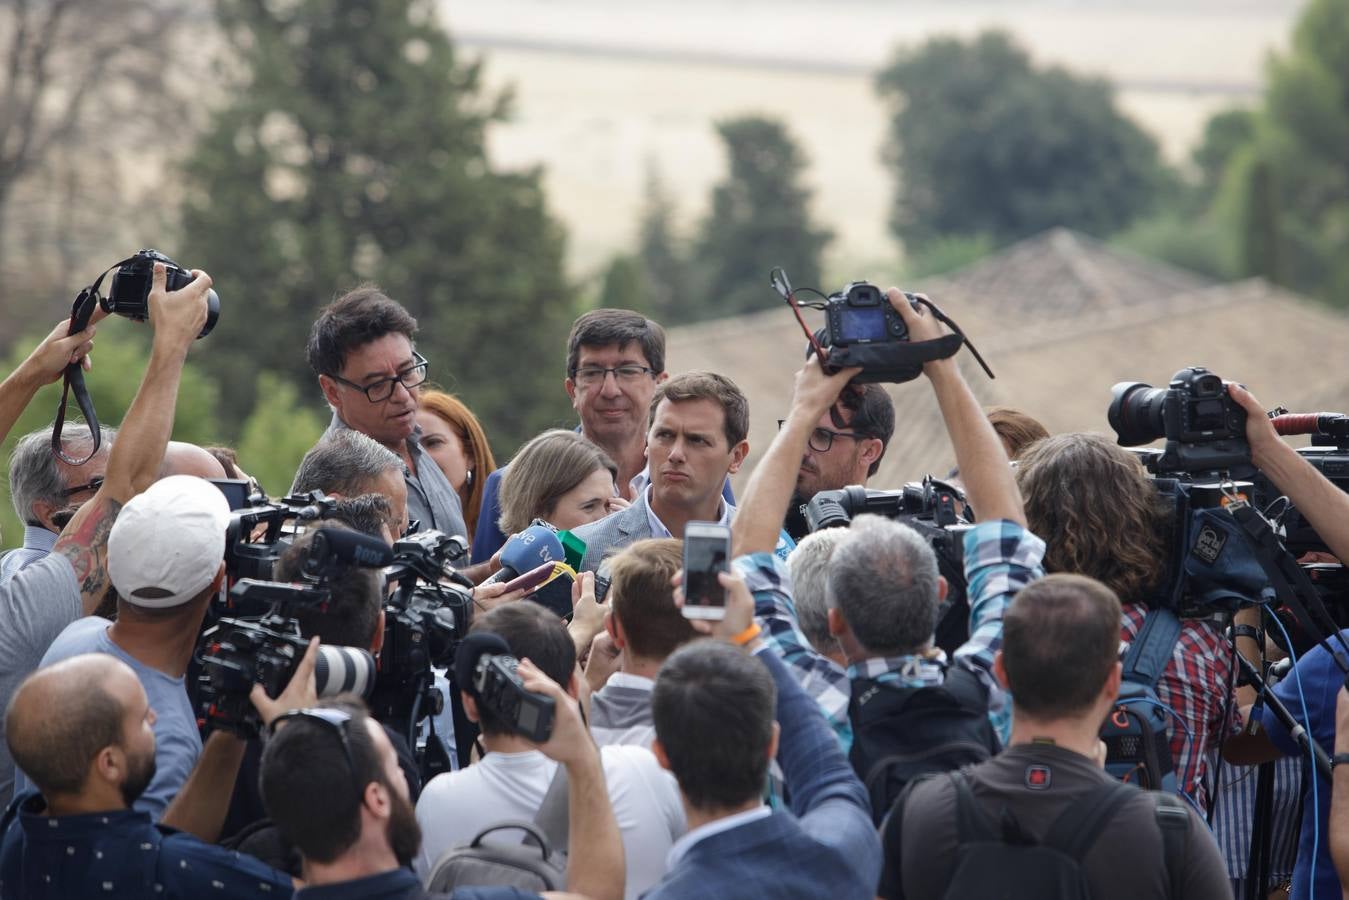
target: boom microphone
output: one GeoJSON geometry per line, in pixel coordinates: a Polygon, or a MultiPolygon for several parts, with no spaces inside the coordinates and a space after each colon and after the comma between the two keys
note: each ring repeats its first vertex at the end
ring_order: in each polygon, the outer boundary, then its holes
{"type": "Polygon", "coordinates": [[[501,551],[501,569],[485,580],[483,585],[507,582],[548,562],[561,562],[565,560],[565,551],[556,534],[548,526],[532,525],[523,531],[510,537],[501,551]]]}
{"type": "Polygon", "coordinates": [[[1272,417],[1271,421],[1277,433],[1284,436],[1307,434],[1340,437],[1349,436],[1349,416],[1333,413],[1321,412],[1300,414],[1286,413],[1272,417]]]}
{"type": "Polygon", "coordinates": [[[393,564],[394,558],[392,550],[383,540],[355,531],[336,528],[323,527],[315,531],[309,557],[304,566],[303,573],[307,576],[317,578],[344,564],[373,568],[380,568],[393,564]]]}

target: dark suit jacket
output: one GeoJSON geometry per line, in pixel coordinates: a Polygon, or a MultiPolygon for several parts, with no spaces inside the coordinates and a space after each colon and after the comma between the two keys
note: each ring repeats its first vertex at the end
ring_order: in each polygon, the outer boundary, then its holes
{"type": "Polygon", "coordinates": [[[870,817],[869,800],[815,701],[804,693],[786,666],[771,648],[756,653],[773,675],[778,691],[776,719],[782,727],[778,758],[791,796],[791,812],[781,811],[697,841],[662,881],[643,896],[644,900],[759,900],[763,898],[800,898],[804,900],[874,900],[881,866],[881,847],[870,817]]]}

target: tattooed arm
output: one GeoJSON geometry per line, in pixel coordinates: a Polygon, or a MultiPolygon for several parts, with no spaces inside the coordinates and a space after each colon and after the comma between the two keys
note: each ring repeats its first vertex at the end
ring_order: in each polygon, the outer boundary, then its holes
{"type": "Polygon", "coordinates": [[[149,304],[154,340],[146,372],[112,447],[104,482],[94,497],[78,511],[60,535],[53,551],[70,559],[82,594],[84,614],[91,614],[103,598],[109,585],[107,566],[107,538],[120,509],[132,497],[149,486],[157,476],[171,432],[182,369],[189,347],[206,321],[206,293],[212,281],[202,272],[190,284],[172,293],[166,293],[164,266],[156,263],[149,304]]]}

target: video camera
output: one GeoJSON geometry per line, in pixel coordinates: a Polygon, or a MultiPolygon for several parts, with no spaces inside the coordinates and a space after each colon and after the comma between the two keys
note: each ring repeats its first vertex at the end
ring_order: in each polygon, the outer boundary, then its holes
{"type": "Polygon", "coordinates": [[[312,522],[332,518],[337,512],[338,501],[327,497],[320,490],[282,497],[276,501],[233,511],[226,535],[225,564],[230,579],[246,578],[263,581],[270,580],[276,562],[290,542],[283,529],[288,522],[312,522]]]}
{"type": "Polygon", "coordinates": [[[934,550],[940,573],[948,582],[948,592],[940,607],[936,638],[937,645],[951,653],[968,638],[968,605],[964,572],[964,535],[972,526],[972,515],[960,490],[929,475],[922,482],[908,483],[899,491],[871,490],[856,484],[839,490],[819,491],[807,504],[805,514],[808,526],[812,532],[831,527],[847,527],[856,515],[875,514],[904,523],[919,533],[934,550]]]}
{"type": "Polygon", "coordinates": [[[770,285],[792,308],[809,342],[808,353],[817,353],[828,372],[856,366],[863,370],[852,379],[857,383],[901,383],[915,379],[921,374],[924,363],[951,357],[966,345],[989,377],[995,377],[989,367],[959,326],[926,297],[906,292],[905,296],[913,308],[927,307],[935,318],[949,326],[954,333],[921,342],[911,342],[906,324],[879,287],[863,281],[852,282],[836,293],[826,296],[814,289],[801,289],[822,297],[819,301],[798,301],[784,270],[776,267],[770,274],[770,285]],[[799,313],[801,306],[825,311],[825,328],[812,332],[799,313]]]}
{"type": "Polygon", "coordinates": [[[406,537],[394,543],[391,563],[385,570],[386,583],[395,588],[385,605],[385,634],[379,662],[379,679],[369,705],[374,717],[401,730],[412,742],[418,723],[427,716],[442,713],[445,699],[435,686],[433,668],[452,668],[459,641],[469,628],[473,606],[472,584],[448,564],[467,550],[464,538],[427,530],[406,537]]]}
{"type": "Polygon", "coordinates": [[[460,655],[455,667],[456,682],[470,692],[480,706],[491,710],[499,720],[514,732],[536,743],[545,743],[551,734],[555,710],[553,698],[526,690],[518,673],[518,663],[506,641],[498,635],[486,632],[477,632],[466,637],[460,647],[460,655]]]}
{"type": "MultiPolygon", "coordinates": [[[[267,609],[261,616],[223,618],[202,635],[198,648],[199,665],[198,702],[206,722],[249,738],[257,733],[260,722],[248,696],[254,684],[261,684],[270,696],[277,697],[289,683],[310,641],[301,635],[296,613],[306,609],[325,611],[331,598],[330,586],[356,566],[378,566],[390,556],[388,548],[381,541],[353,532],[321,528],[315,535],[300,583],[281,583],[242,578],[230,590],[230,609],[267,609]]],[[[375,662],[366,649],[321,645],[315,671],[317,692],[320,697],[347,692],[368,696],[375,683],[375,662]]]]}

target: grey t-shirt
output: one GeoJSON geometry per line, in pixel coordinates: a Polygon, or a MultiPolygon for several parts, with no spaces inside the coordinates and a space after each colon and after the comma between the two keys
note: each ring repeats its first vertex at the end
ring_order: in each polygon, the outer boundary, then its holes
{"type": "MultiPolygon", "coordinates": [[[[1010,810],[1019,825],[1036,838],[1043,838],[1056,818],[1108,778],[1091,760],[1075,752],[1050,744],[1017,744],[969,771],[972,793],[993,822],[1000,821],[1003,810],[1010,810]]],[[[937,776],[915,787],[903,811],[901,826],[895,827],[897,816],[891,816],[881,832],[885,857],[879,895],[888,899],[941,897],[953,875],[958,844],[954,789],[949,777],[937,776]]],[[[1095,900],[1161,900],[1169,895],[1161,831],[1157,823],[1155,804],[1147,792],[1139,790],[1136,798],[1119,809],[1084,858],[1084,869],[1095,900]]],[[[1219,849],[1203,820],[1190,808],[1182,897],[1231,898],[1231,888],[1219,849]]]]}
{"type": "MultiPolygon", "coordinates": [[[[83,653],[103,653],[115,656],[133,669],[145,690],[151,707],[155,711],[156,771],[149,785],[134,805],[135,809],[148,813],[157,822],[186,782],[202,751],[202,743],[183,677],[174,678],[135,659],[112,641],[108,633],[111,622],[99,617],[86,617],[69,625],[53,643],[41,661],[42,668],[83,653]]],[[[20,772],[20,784],[27,781],[20,772]]]]}
{"type": "Polygon", "coordinates": [[[70,561],[63,554],[53,553],[25,567],[0,586],[0,806],[7,807],[13,795],[15,769],[3,731],[3,713],[22,680],[37,669],[44,653],[65,627],[80,617],[83,611],[80,588],[70,561]]]}

